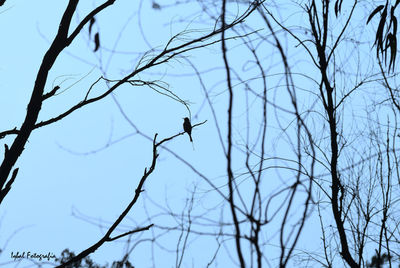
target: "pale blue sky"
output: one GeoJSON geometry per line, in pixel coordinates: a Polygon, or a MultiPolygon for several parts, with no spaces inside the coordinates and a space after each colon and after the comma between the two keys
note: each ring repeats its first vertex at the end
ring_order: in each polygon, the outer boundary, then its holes
{"type": "MultiPolygon", "coordinates": [[[[0,247],[6,246],[0,256],[0,264],[19,266],[10,259],[11,252],[28,251],[43,253],[51,252],[58,256],[66,247],[77,253],[95,243],[130,201],[145,167],[150,166],[152,154],[151,142],[138,134],[121,113],[112,96],[80,109],[61,121],[34,131],[16,165],[20,169],[16,180],[0,209],[0,247]],[[103,228],[80,219],[79,215],[90,219],[103,228]]],[[[211,30],[215,24],[207,15],[199,13],[198,3],[183,4],[173,8],[174,2],[160,4],[170,6],[157,10],[151,8],[152,1],[118,1],[99,15],[92,31],[100,30],[101,49],[95,54],[85,26],[80,36],[60,55],[49,75],[46,87],[47,91],[60,84],[61,94],[45,102],[38,120],[43,120],[56,115],[82,99],[88,88],[103,72],[96,67],[107,68],[107,78],[117,79],[133,70],[139,57],[151,47],[161,50],[172,36],[184,30],[197,30],[184,37],[189,39],[211,30]],[[138,27],[139,20],[143,29],[144,37],[138,27]]],[[[17,1],[7,1],[0,11],[0,35],[4,37],[0,46],[0,130],[19,127],[24,117],[39,64],[57,30],[60,17],[67,1],[17,1]]],[[[171,217],[158,215],[164,211],[150,200],[179,214],[187,209],[187,202],[196,186],[194,213],[209,212],[208,217],[217,221],[221,216],[221,197],[210,191],[210,186],[165,149],[161,149],[156,169],[148,179],[142,196],[114,235],[151,223],[157,226],[175,226],[179,224],[171,217]]],[[[165,81],[175,94],[190,104],[193,123],[209,120],[193,131],[193,147],[186,135],[175,138],[166,146],[208,177],[226,193],[226,164],[210,108],[205,100],[203,89],[193,69],[185,59],[181,58],[145,72],[136,78],[165,81]]],[[[117,89],[114,96],[128,118],[150,137],[157,133],[159,140],[182,131],[182,118],[188,116],[185,106],[146,87],[135,87],[124,85],[117,89]]],[[[185,54],[198,70],[204,71],[203,81],[214,103],[224,140],[226,135],[226,87],[220,43],[210,47],[185,54]]],[[[284,84],[284,77],[275,74],[282,73],[280,58],[272,46],[264,44],[260,56],[269,75],[268,88],[271,100],[286,109],[292,109],[284,84]]],[[[269,107],[267,157],[275,156],[295,158],[288,141],[277,123],[291,125],[292,116],[269,107]]],[[[228,42],[231,64],[256,89],[261,91],[261,80],[241,40],[228,42]]],[[[190,235],[190,248],[184,260],[183,267],[204,267],[211,259],[218,244],[212,236],[198,237],[190,235]]],[[[242,149],[246,138],[246,113],[244,84],[237,80],[232,82],[237,90],[234,117],[235,146],[242,149]]],[[[292,39],[282,39],[295,73],[303,72],[318,79],[311,61],[292,39]]],[[[155,267],[175,267],[175,251],[180,232],[172,232],[159,238],[160,245],[169,245],[171,252],[154,247],[155,267]]],[[[122,259],[127,239],[104,245],[90,257],[100,264],[122,259]]],[[[305,77],[294,75],[299,89],[298,93],[299,108],[305,110],[318,98],[308,93],[316,84],[305,77]]],[[[135,249],[130,258],[135,267],[153,267],[150,243],[146,242],[135,249]]],[[[256,141],[261,114],[260,103],[254,95],[248,94],[251,111],[250,143],[256,141]]],[[[294,5],[287,4],[280,7],[278,16],[282,16],[288,24],[297,27],[304,23],[305,16],[290,10],[294,5]]],[[[275,170],[265,173],[277,180],[268,180],[269,189],[278,189],[292,173],[286,170],[275,170]]],[[[235,254],[228,242],[213,267],[228,267],[232,261],[228,254],[235,254]]],[[[80,1],[73,25],[101,1],[80,1]]],[[[310,219],[304,230],[305,235],[320,239],[318,217],[310,219]]],[[[263,35],[270,35],[265,25],[258,22],[259,17],[250,17],[246,22],[263,35]]],[[[157,228],[131,237],[133,244],[139,238],[151,238],[151,232],[164,233],[161,228],[157,228]]],[[[234,169],[238,174],[243,170],[243,156],[236,150],[234,169]]],[[[367,70],[370,58],[366,59],[370,46],[366,45],[366,50],[359,51],[359,57],[367,70]]],[[[273,227],[265,240],[274,245],[279,224],[273,227]]],[[[104,92],[106,84],[101,82],[91,91],[93,95],[104,92]]],[[[301,243],[301,247],[318,249],[320,245],[309,240],[301,243]]],[[[315,117],[315,122],[308,122],[323,136],[322,130],[318,129],[321,118],[315,117]]],[[[344,81],[339,81],[345,90],[346,82],[354,85],[356,78],[350,76],[344,81]]],[[[231,5],[231,14],[241,13],[241,7],[231,5]]],[[[10,145],[14,137],[10,136],[1,141],[10,145]]],[[[362,35],[354,25],[354,39],[362,35]]],[[[32,264],[25,260],[19,267],[28,267],[32,264]]],[[[345,112],[359,112],[354,106],[345,112]]],[[[249,178],[244,176],[242,182],[245,186],[249,178]]],[[[207,230],[201,226],[193,226],[199,230],[207,230]]],[[[288,164],[270,161],[271,164],[288,164]]],[[[222,215],[230,220],[230,214],[222,215]]],[[[258,36],[252,38],[256,44],[258,36]]],[[[366,14],[359,14],[360,20],[366,14]]]]}

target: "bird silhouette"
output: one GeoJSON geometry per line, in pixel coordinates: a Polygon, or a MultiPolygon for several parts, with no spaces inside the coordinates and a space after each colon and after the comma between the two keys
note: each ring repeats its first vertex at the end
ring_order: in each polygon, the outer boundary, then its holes
{"type": "Polygon", "coordinates": [[[193,142],[191,135],[192,130],[192,126],[190,121],[188,117],[185,117],[184,120],[183,127],[184,131],[188,134],[191,142],[193,142]]]}

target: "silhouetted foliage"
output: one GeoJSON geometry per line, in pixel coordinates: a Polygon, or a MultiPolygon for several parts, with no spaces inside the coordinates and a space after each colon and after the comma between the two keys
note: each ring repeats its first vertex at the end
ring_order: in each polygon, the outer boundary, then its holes
{"type": "Polygon", "coordinates": [[[335,8],[335,13],[336,17],[338,16],[341,11],[343,0],[336,0],[334,10],[335,8]]]}
{"type": "Polygon", "coordinates": [[[89,36],[90,36],[92,29],[93,26],[95,22],[95,18],[94,17],[90,19],[88,31],[89,31],[89,36]]]}
{"type": "Polygon", "coordinates": [[[380,257],[378,253],[377,252],[376,255],[373,256],[370,263],[367,263],[367,267],[376,268],[382,268],[384,264],[388,262],[388,261],[392,258],[385,253],[381,256],[380,257]]]}
{"type": "Polygon", "coordinates": [[[389,72],[391,68],[393,72],[394,69],[397,51],[397,18],[395,15],[395,11],[400,1],[396,0],[395,5],[391,6],[388,0],[385,5],[380,5],[375,8],[371,13],[366,21],[367,25],[376,14],[380,13],[380,18],[378,26],[376,32],[375,42],[377,53],[377,57],[381,56],[384,60],[386,65],[388,51],[390,48],[389,72]],[[387,11],[390,9],[390,12],[387,11]]]}
{"type": "Polygon", "coordinates": [[[161,7],[158,3],[154,2],[152,4],[152,8],[156,10],[161,10],[161,7]]]}
{"type": "Polygon", "coordinates": [[[96,33],[94,37],[94,41],[95,45],[94,52],[95,52],[99,49],[100,45],[99,33],[96,33]]]}
{"type": "MultiPolygon", "coordinates": [[[[95,263],[94,262],[89,256],[86,257],[75,262],[64,267],[69,268],[107,268],[106,266],[102,266],[95,263]]],[[[60,258],[56,258],[56,261],[60,263],[58,264],[63,264],[65,263],[72,258],[76,256],[73,251],[69,251],[69,249],[65,249],[61,254],[61,256],[60,258]]]]}
{"type": "MultiPolygon", "coordinates": [[[[134,268],[134,266],[127,260],[126,256],[123,260],[119,261],[113,261],[113,262],[110,266],[108,265],[101,265],[97,264],[88,256],[84,258],[66,266],[64,267],[69,268],[109,268],[107,267],[114,268],[134,268]]],[[[74,252],[70,251],[69,249],[65,249],[61,254],[61,257],[56,259],[56,261],[60,264],[66,263],[68,260],[76,256],[74,252]]]]}

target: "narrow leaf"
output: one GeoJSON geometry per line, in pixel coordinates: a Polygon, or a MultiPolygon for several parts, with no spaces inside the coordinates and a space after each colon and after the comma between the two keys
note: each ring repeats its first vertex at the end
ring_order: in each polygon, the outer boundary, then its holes
{"type": "Polygon", "coordinates": [[[337,18],[339,10],[338,4],[338,0],[335,2],[334,12],[335,10],[335,15],[337,18]]]}
{"type": "Polygon", "coordinates": [[[89,25],[89,36],[90,36],[92,29],[93,26],[95,22],[95,18],[93,16],[90,20],[89,25]]]}
{"type": "Polygon", "coordinates": [[[371,19],[380,11],[384,8],[384,5],[379,5],[370,15],[367,20],[366,24],[368,24],[371,19]]]}
{"type": "Polygon", "coordinates": [[[390,32],[387,36],[385,44],[384,53],[384,61],[386,65],[387,62],[387,56],[388,48],[391,47],[392,38],[392,34],[390,32]]]}
{"type": "Polygon", "coordinates": [[[393,35],[395,35],[396,37],[397,33],[397,19],[394,15],[392,18],[393,24],[393,35]]]}
{"type": "Polygon", "coordinates": [[[394,71],[396,57],[397,49],[397,39],[395,35],[392,35],[390,45],[391,52],[391,56],[389,66],[389,72],[391,68],[392,66],[392,71],[394,71]]]}
{"type": "Polygon", "coordinates": [[[380,49],[381,53],[383,53],[383,32],[385,24],[387,12],[387,9],[386,6],[381,16],[380,22],[377,29],[375,44],[377,45],[377,57],[380,49]]]}
{"type": "Polygon", "coordinates": [[[99,49],[100,45],[99,33],[97,32],[94,37],[94,41],[95,45],[94,52],[95,52],[99,49]]]}
{"type": "Polygon", "coordinates": [[[340,0],[339,9],[339,13],[341,11],[343,0],[340,0]]]}

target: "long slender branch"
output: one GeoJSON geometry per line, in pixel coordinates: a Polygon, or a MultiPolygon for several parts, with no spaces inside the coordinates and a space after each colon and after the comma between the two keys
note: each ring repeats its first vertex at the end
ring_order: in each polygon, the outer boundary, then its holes
{"type": "Polygon", "coordinates": [[[342,249],[341,253],[342,257],[350,267],[354,268],[359,267],[350,252],[343,220],[342,219],[341,210],[339,206],[339,190],[342,188],[337,169],[339,154],[336,115],[333,92],[334,94],[334,89],[330,84],[327,72],[328,67],[328,63],[325,52],[326,48],[326,33],[328,26],[328,7],[325,6],[325,10],[323,10],[323,17],[324,15],[323,24],[324,31],[323,40],[319,40],[315,25],[315,21],[312,17],[310,8],[308,11],[309,15],[309,20],[312,30],[319,59],[319,67],[321,75],[322,76],[320,90],[323,95],[322,88],[323,86],[325,88],[326,100],[324,103],[325,110],[328,116],[328,122],[330,130],[331,159],[330,163],[331,181],[331,203],[332,211],[338,231],[342,249]]]}
{"type": "Polygon", "coordinates": [[[138,228],[137,228],[133,230],[129,231],[115,237],[111,237],[106,241],[108,242],[113,241],[126,236],[131,234],[144,231],[148,230],[152,227],[153,227],[154,224],[151,224],[144,227],[138,228]]]}
{"type": "Polygon", "coordinates": [[[88,99],[83,100],[63,113],[55,117],[48,120],[36,123],[42,104],[45,99],[43,94],[48,74],[58,56],[74,39],[82,29],[85,24],[95,15],[107,7],[113,4],[116,0],[110,0],[95,9],[85,17],[68,38],[68,34],[72,17],[76,9],[79,0],[70,0],[62,18],[58,32],[53,42],[44,57],[37,75],[31,99],[28,105],[26,116],[24,122],[19,130],[14,129],[0,133],[0,138],[10,134],[17,134],[17,135],[7,155],[4,159],[0,167],[0,191],[2,191],[12,168],[21,154],[28,139],[32,131],[37,128],[53,123],[62,119],[85,105],[95,102],[106,97],[118,87],[126,82],[131,78],[141,72],[149,68],[169,61],[170,59],[190,50],[205,46],[204,44],[200,46],[191,46],[205,41],[227,29],[233,27],[242,22],[255,10],[256,6],[252,6],[231,23],[226,25],[207,34],[172,48],[165,47],[163,51],[153,58],[145,65],[136,69],[130,74],[122,79],[101,95],[88,99]]]}
{"type": "MultiPolygon", "coordinates": [[[[34,129],[42,127],[56,122],[61,120],[84,106],[95,102],[100,100],[104,98],[114,91],[120,86],[125,83],[129,82],[130,79],[140,73],[150,68],[161,64],[166,63],[170,60],[182,54],[195,49],[202,48],[212,45],[221,41],[219,40],[211,41],[207,43],[195,46],[191,46],[191,45],[205,41],[218,34],[221,33],[222,28],[213,31],[206,35],[193,40],[182,45],[163,50],[151,60],[149,62],[118,81],[111,87],[101,95],[92,98],[88,98],[88,93],[83,100],[73,106],[66,111],[54,117],[40,122],[35,125],[34,129]]],[[[244,19],[255,9],[252,9],[247,11],[244,15],[240,17],[230,24],[225,26],[225,29],[228,29],[244,21],[244,19]]],[[[20,131],[15,128],[7,131],[0,132],[0,139],[5,137],[6,135],[19,134],[20,131]]],[[[100,79],[100,78],[94,82],[93,85],[97,83],[100,79]]],[[[226,38],[227,40],[232,38],[226,38]]]]}
{"type": "Polygon", "coordinates": [[[30,100],[28,105],[25,119],[16,138],[11,146],[0,167],[0,190],[4,199],[6,189],[3,189],[12,168],[21,154],[37,120],[43,101],[43,93],[49,71],[52,67],[56,59],[61,52],[67,45],[66,40],[72,17],[78,4],[78,0],[70,0],[68,5],[65,10],[59,27],[58,32],[49,49],[44,56],[44,57],[38,72],[30,100]]]}
{"type": "Polygon", "coordinates": [[[156,143],[157,134],[155,134],[153,141],[153,156],[151,165],[148,170],[145,167],[144,173],[136,188],[134,197],[125,209],[117,219],[108,230],[104,236],[97,242],[68,261],[56,267],[62,268],[60,267],[65,267],[78,261],[84,258],[90,254],[94,252],[102,245],[106,242],[116,240],[111,238],[111,234],[117,227],[120,223],[126,216],[138,199],[142,190],[144,184],[149,175],[154,171],[156,163],[156,159],[158,158],[157,147],[158,147],[156,143]]]}
{"type": "MultiPolygon", "coordinates": [[[[7,188],[3,189],[11,170],[15,164],[24,149],[26,143],[32,131],[37,127],[36,122],[40,112],[43,102],[49,95],[43,94],[48,74],[53,65],[60,54],[66,47],[70,45],[86,23],[96,14],[103,10],[108,6],[113,4],[115,0],[108,1],[95,9],[81,22],[69,38],[68,34],[72,18],[78,4],[79,0],[70,0],[65,10],[60,23],[58,31],[50,47],[44,56],[41,65],[37,74],[30,101],[28,105],[25,119],[14,141],[0,166],[0,204],[12,185],[7,184],[7,188]]],[[[1,136],[8,134],[15,134],[16,128],[13,131],[4,133],[4,131],[1,136]]],[[[11,180],[14,181],[15,177],[11,180]]]]}
{"type": "MultiPolygon", "coordinates": [[[[144,173],[138,184],[136,188],[134,197],[117,219],[111,226],[103,237],[97,242],[71,259],[67,262],[56,267],[60,268],[65,267],[78,261],[84,258],[95,251],[106,242],[110,242],[130,234],[147,230],[151,228],[154,224],[151,224],[145,227],[136,229],[132,231],[113,237],[111,237],[112,232],[114,231],[126,216],[137,201],[142,191],[145,182],[150,175],[154,170],[156,166],[158,156],[157,149],[160,146],[164,143],[184,133],[180,133],[164,139],[157,143],[156,141],[158,134],[155,134],[153,141],[153,156],[151,166],[147,169],[145,167],[144,173]]],[[[205,121],[203,122],[192,126],[193,128],[201,125],[205,123],[205,121]]]]}
{"type": "Polygon", "coordinates": [[[228,183],[229,193],[229,203],[231,210],[232,215],[235,228],[235,235],[236,249],[240,264],[241,268],[245,268],[245,263],[241,246],[241,234],[239,222],[237,216],[235,207],[233,182],[234,178],[232,168],[232,120],[233,98],[233,89],[231,83],[230,67],[227,58],[227,51],[225,37],[225,24],[226,0],[223,0],[222,7],[222,24],[221,41],[223,56],[226,72],[227,78],[226,76],[229,93],[228,116],[228,127],[227,140],[228,138],[227,155],[226,154],[227,162],[228,183]]]}

